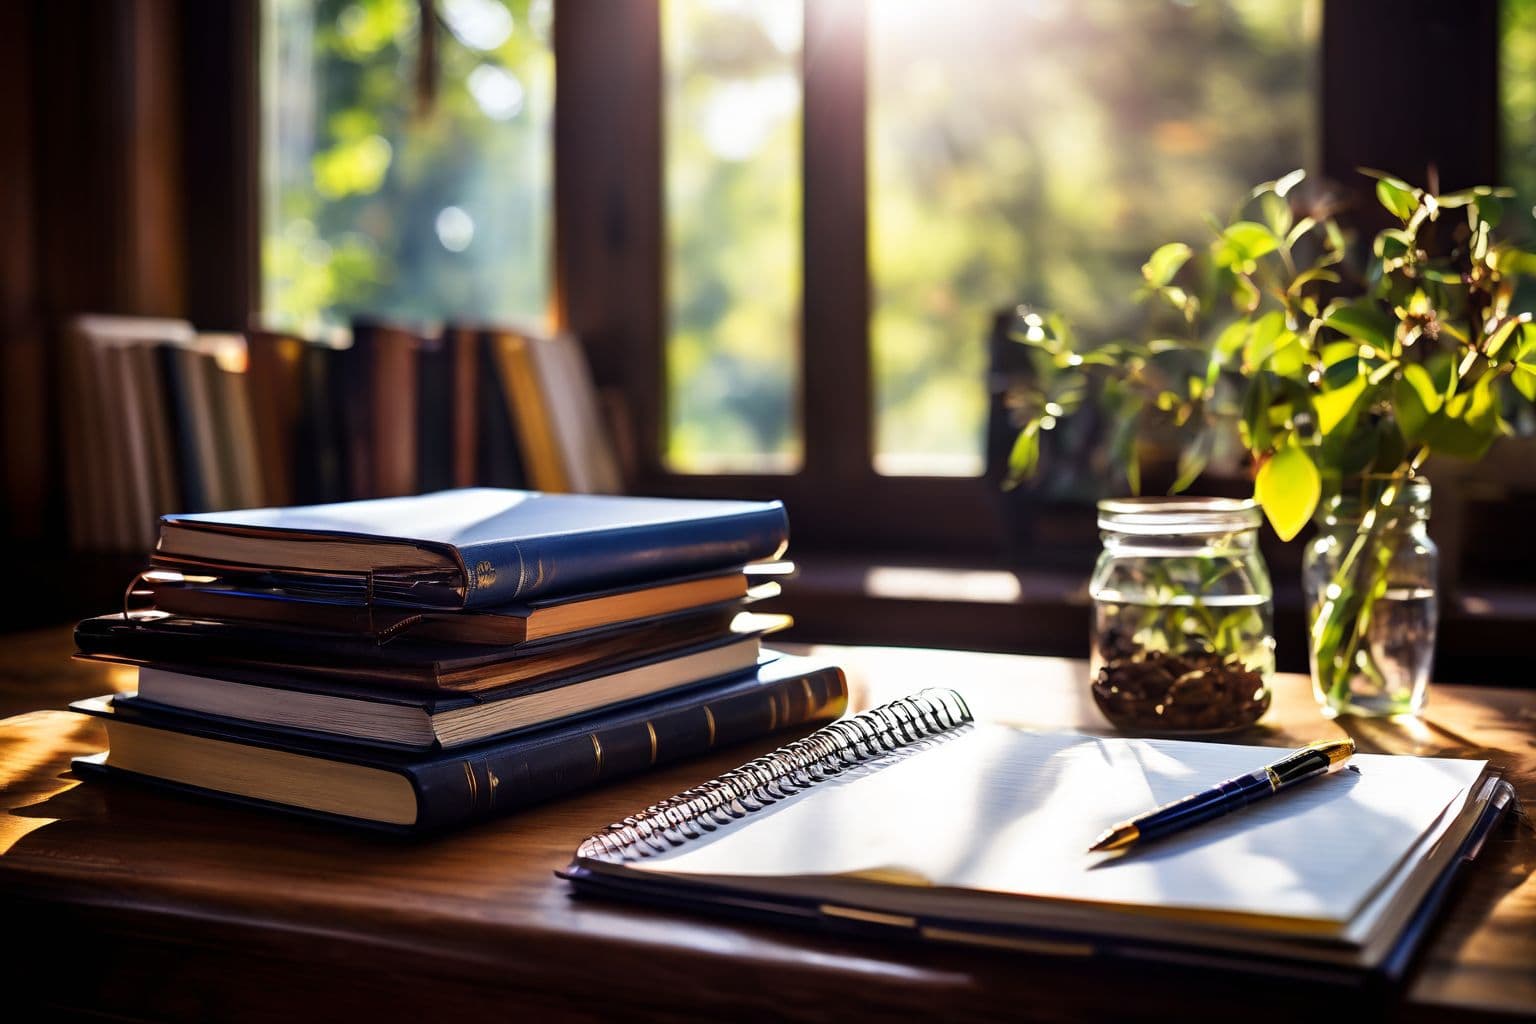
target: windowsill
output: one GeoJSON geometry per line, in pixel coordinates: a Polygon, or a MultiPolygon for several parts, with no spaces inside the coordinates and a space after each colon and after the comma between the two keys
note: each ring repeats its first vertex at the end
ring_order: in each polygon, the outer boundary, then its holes
{"type": "MultiPolygon", "coordinates": [[[[1086,658],[1091,613],[1086,571],[1009,567],[999,562],[973,559],[931,560],[797,551],[798,574],[784,582],[784,594],[762,609],[793,614],[796,625],[783,635],[790,641],[924,647],[943,647],[1086,658]]],[[[1536,588],[1464,587],[1457,597],[1442,604],[1435,677],[1438,681],[1531,687],[1529,635],[1536,622],[1536,588]]],[[[1275,619],[1279,667],[1284,671],[1306,672],[1305,634],[1300,583],[1279,581],[1276,590],[1275,619]]]]}

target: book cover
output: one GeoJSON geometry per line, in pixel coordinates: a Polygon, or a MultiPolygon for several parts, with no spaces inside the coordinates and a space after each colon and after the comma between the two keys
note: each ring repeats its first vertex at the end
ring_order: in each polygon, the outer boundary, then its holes
{"type": "Polygon", "coordinates": [[[154,613],[114,614],[84,620],[76,626],[75,641],[82,658],[128,664],[153,664],[263,685],[294,688],[329,683],[346,688],[477,694],[515,685],[556,685],[581,673],[666,657],[696,646],[727,643],[777,627],[785,617],[748,615],[737,629],[735,609],[708,610],[654,622],[555,638],[513,648],[401,641],[381,645],[371,640],[256,625],[165,617],[154,613]]]}
{"type": "Polygon", "coordinates": [[[309,506],[164,516],[154,563],[169,568],[213,562],[259,568],[370,573],[374,598],[379,602],[412,606],[476,608],[642,580],[726,568],[778,555],[788,542],[787,517],[782,503],[560,494],[475,487],[406,497],[309,506]]]}
{"type": "Polygon", "coordinates": [[[834,718],[846,708],[847,684],[839,669],[804,658],[781,656],[753,674],[537,730],[443,754],[413,756],[220,723],[197,716],[116,704],[105,698],[72,704],[77,711],[107,720],[110,738],[118,725],[210,740],[212,745],[198,745],[216,765],[221,753],[251,748],[287,754],[282,766],[301,775],[325,765],[342,764],[407,781],[413,797],[407,821],[364,816],[319,788],[304,804],[273,801],[260,776],[242,781],[223,780],[216,790],[212,772],[157,763],[154,776],[113,761],[112,751],[74,761],[80,774],[115,774],[210,797],[344,823],[404,833],[434,832],[490,818],[658,766],[779,731],[834,718]]]}

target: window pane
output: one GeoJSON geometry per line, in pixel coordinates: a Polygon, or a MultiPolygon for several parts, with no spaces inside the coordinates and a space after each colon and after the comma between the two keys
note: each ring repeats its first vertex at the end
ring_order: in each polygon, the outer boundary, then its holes
{"type": "Polygon", "coordinates": [[[1519,209],[1530,211],[1536,203],[1536,0],[1503,0],[1500,63],[1500,89],[1503,145],[1502,164],[1504,182],[1517,189],[1519,209]]]}
{"type": "Polygon", "coordinates": [[[265,0],[263,10],[264,312],[273,325],[312,331],[360,312],[399,318],[543,318],[548,307],[553,83],[550,0],[446,0],[438,6],[435,65],[421,66],[420,5],[413,0],[265,0]],[[420,74],[436,89],[420,89],[420,74]]]}
{"type": "Polygon", "coordinates": [[[1313,162],[1320,4],[1313,0],[986,0],[870,0],[870,256],[875,292],[871,329],[876,397],[876,468],[885,473],[976,474],[983,469],[985,338],[993,312],[1022,302],[1062,310],[1087,334],[1110,336],[1129,329],[1141,262],[1162,241],[1201,239],[1205,212],[1227,215],[1251,185],[1313,162]]]}
{"type": "Polygon", "coordinates": [[[799,71],[803,19],[799,0],[667,0],[663,6],[667,311],[667,433],[663,445],[670,468],[687,472],[735,471],[788,472],[801,462],[801,440],[798,420],[802,93],[799,71]]]}

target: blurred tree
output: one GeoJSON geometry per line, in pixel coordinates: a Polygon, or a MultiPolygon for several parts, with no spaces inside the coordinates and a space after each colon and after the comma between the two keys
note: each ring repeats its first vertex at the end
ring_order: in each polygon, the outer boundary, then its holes
{"type": "Polygon", "coordinates": [[[406,319],[447,317],[542,318],[548,305],[553,83],[549,0],[443,0],[438,6],[435,101],[425,110],[417,103],[420,5],[412,0],[266,0],[263,8],[264,314],[276,326],[315,332],[363,313],[406,319]]]}

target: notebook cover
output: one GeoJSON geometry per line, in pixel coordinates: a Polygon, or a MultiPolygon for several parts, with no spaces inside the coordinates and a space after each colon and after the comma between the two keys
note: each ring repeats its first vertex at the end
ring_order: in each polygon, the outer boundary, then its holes
{"type": "MultiPolygon", "coordinates": [[[[780,554],[788,541],[787,517],[782,503],[556,494],[493,488],[470,488],[421,495],[322,505],[164,516],[161,522],[199,530],[330,539],[376,540],[410,544],[454,558],[463,576],[463,595],[453,603],[472,609],[666,576],[726,568],[780,554]]],[[[389,592],[391,604],[435,606],[402,590],[389,592]]],[[[169,547],[155,555],[158,564],[175,565],[175,550],[169,547]]],[[[385,569],[410,570],[410,566],[376,568],[375,579],[391,576],[385,569]]],[[[436,590],[429,602],[451,601],[436,590]]]]}
{"type": "Polygon", "coordinates": [[[136,775],[103,763],[102,755],[74,759],[80,773],[118,775],[221,800],[398,833],[428,833],[465,825],[714,749],[782,730],[837,717],[846,707],[847,685],[840,669],[800,657],[782,656],[746,676],[528,732],[443,753],[415,757],[271,732],[262,732],[168,712],[150,716],[143,707],[117,707],[103,697],[70,705],[79,712],[103,718],[118,716],[137,724],[395,771],[411,779],[421,809],[416,824],[394,826],[281,805],[136,775]]]}

